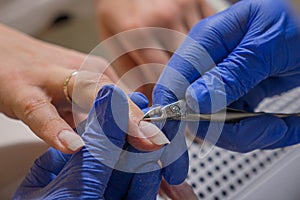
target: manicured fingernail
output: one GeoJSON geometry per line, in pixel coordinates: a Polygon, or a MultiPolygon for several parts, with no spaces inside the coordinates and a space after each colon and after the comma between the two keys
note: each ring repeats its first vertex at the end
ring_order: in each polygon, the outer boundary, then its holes
{"type": "Polygon", "coordinates": [[[67,130],[62,130],[58,136],[59,140],[69,148],[70,150],[75,151],[84,146],[84,143],[81,137],[75,133],[67,130]]]}
{"type": "Polygon", "coordinates": [[[153,143],[157,145],[160,145],[169,144],[170,142],[163,132],[161,132],[161,131],[158,127],[151,123],[143,121],[141,121],[139,125],[139,128],[145,133],[147,133],[143,135],[150,134],[152,135],[147,138],[153,143]]]}

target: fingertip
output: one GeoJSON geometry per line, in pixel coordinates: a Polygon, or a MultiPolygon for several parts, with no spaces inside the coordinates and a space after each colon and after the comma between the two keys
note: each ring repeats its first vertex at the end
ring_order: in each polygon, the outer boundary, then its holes
{"type": "Polygon", "coordinates": [[[134,92],[130,94],[129,93],[129,97],[131,100],[132,101],[141,109],[144,109],[148,107],[149,103],[149,102],[146,96],[143,94],[139,92],[134,92]]]}
{"type": "Polygon", "coordinates": [[[129,128],[130,132],[128,136],[128,140],[130,144],[139,150],[144,151],[152,151],[160,149],[163,145],[171,143],[165,135],[158,127],[151,123],[143,121],[142,121],[137,125],[132,122],[129,124],[129,128]]]}
{"type": "Polygon", "coordinates": [[[163,169],[163,174],[165,179],[169,184],[174,185],[178,185],[184,182],[186,178],[188,173],[189,163],[188,152],[186,151],[176,160],[164,168],[163,169]],[[177,172],[175,175],[174,171],[178,171],[177,172]]]}

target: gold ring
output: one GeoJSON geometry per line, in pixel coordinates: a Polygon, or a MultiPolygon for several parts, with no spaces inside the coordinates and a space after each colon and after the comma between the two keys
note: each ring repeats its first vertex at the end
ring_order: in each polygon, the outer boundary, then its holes
{"type": "Polygon", "coordinates": [[[63,90],[65,97],[66,98],[68,102],[72,104],[72,99],[69,94],[68,89],[68,85],[72,77],[78,74],[78,71],[73,71],[65,80],[63,86],[63,90]]]}

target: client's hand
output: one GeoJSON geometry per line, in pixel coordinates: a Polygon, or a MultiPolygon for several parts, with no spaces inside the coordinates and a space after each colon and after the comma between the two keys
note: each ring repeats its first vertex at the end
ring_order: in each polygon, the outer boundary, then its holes
{"type": "MultiPolygon", "coordinates": [[[[215,13],[215,12],[205,0],[146,0],[142,1],[138,0],[111,0],[107,1],[103,0],[98,0],[97,12],[98,16],[100,37],[106,39],[125,31],[141,28],[150,27],[157,27],[166,28],[186,34],[198,21],[215,13]]],[[[170,46],[175,50],[182,41],[177,38],[173,38],[169,35],[163,36],[150,31],[146,32],[138,33],[134,34],[134,42],[130,42],[126,37],[116,41],[115,46],[110,46],[112,52],[124,50],[124,52],[131,51],[119,58],[112,65],[120,77],[134,67],[145,64],[154,63],[165,65],[168,61],[170,57],[170,46]],[[135,47],[140,46],[139,44],[143,44],[143,49],[133,51],[135,47]],[[157,47],[156,49],[144,47],[147,44],[157,47]],[[166,49],[167,51],[159,50],[166,49]]],[[[160,74],[160,70],[150,66],[141,72],[135,78],[143,81],[157,79],[160,74]]],[[[150,98],[151,96],[151,87],[145,85],[139,89],[150,98]]]]}
{"type": "MultiPolygon", "coordinates": [[[[1,61],[0,68],[0,112],[12,118],[19,119],[29,126],[32,131],[51,146],[65,153],[73,153],[80,148],[83,144],[79,136],[73,131],[72,126],[73,122],[71,110],[71,105],[66,99],[63,92],[63,85],[65,80],[74,69],[78,69],[84,60],[86,55],[67,49],[42,42],[13,30],[6,27],[0,24],[0,57],[1,61]]],[[[89,60],[89,64],[102,68],[104,68],[107,64],[103,59],[94,57],[89,60]]],[[[114,72],[109,68],[104,74],[112,79],[116,78],[114,72]]]]}
{"type": "MultiPolygon", "coordinates": [[[[162,175],[164,176],[167,181],[174,184],[178,184],[182,182],[186,175],[188,163],[181,159],[181,165],[175,162],[162,170],[158,162],[161,156],[163,149],[151,153],[141,152],[137,150],[126,142],[126,134],[129,130],[129,124],[130,108],[127,97],[120,89],[111,85],[103,87],[98,94],[84,126],[78,127],[77,132],[82,133],[82,137],[86,145],[82,150],[72,155],[66,155],[52,148],[37,160],[27,176],[14,195],[14,199],[58,199],[75,198],[98,199],[155,199],[156,197],[162,175]],[[170,173],[175,171],[174,166],[179,167],[175,173],[170,173]]],[[[140,96],[136,94],[132,96],[135,102],[145,102],[140,96]]],[[[154,125],[150,131],[160,131],[154,125]]]]}

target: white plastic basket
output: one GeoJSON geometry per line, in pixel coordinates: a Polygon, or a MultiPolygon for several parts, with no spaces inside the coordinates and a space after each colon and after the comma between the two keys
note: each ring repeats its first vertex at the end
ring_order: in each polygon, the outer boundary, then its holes
{"type": "MultiPolygon", "coordinates": [[[[212,200],[242,199],[249,200],[266,200],[270,199],[275,200],[295,200],[300,199],[300,190],[298,189],[300,182],[300,149],[299,145],[275,150],[259,150],[246,154],[242,154],[229,151],[216,147],[203,158],[199,158],[200,154],[209,149],[209,146],[205,147],[200,150],[200,145],[193,143],[189,149],[190,163],[190,167],[187,181],[193,188],[199,199],[212,200]]],[[[280,112],[291,113],[300,111],[300,87],[293,90],[280,96],[264,100],[259,106],[257,111],[276,112],[280,112]]]]}

